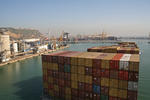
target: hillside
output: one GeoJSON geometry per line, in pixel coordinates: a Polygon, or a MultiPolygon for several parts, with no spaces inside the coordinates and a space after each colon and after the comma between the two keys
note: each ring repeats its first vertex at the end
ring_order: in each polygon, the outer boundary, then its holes
{"type": "Polygon", "coordinates": [[[3,28],[9,31],[10,38],[13,39],[17,39],[30,38],[37,38],[41,36],[42,35],[38,30],[30,29],[24,29],[20,28],[16,29],[17,28],[9,28],[11,27],[7,28],[9,27],[5,28],[7,27],[3,28]]]}

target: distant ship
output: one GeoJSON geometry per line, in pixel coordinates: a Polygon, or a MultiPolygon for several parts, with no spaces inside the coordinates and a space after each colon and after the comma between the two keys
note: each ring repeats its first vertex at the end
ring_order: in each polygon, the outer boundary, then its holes
{"type": "MultiPolygon", "coordinates": [[[[149,33],[149,40],[150,38],[150,31],[149,33]]],[[[150,41],[148,41],[148,44],[150,44],[150,41]]]]}

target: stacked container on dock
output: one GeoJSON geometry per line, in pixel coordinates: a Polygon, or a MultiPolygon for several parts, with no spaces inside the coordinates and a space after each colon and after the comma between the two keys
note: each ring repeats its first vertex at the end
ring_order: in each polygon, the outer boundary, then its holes
{"type": "Polygon", "coordinates": [[[86,50],[89,52],[96,52],[111,53],[117,53],[132,54],[139,54],[139,49],[136,44],[135,42],[124,42],[122,43],[122,42],[117,45],[107,46],[100,46],[89,48],[86,50]]]}
{"type": "Polygon", "coordinates": [[[57,100],[137,100],[138,79],[139,65],[139,55],[137,54],[130,54],[112,53],[108,53],[88,52],[84,52],[66,51],[62,51],[60,52],[42,55],[43,77],[44,94],[48,96],[49,98],[57,100]]]}

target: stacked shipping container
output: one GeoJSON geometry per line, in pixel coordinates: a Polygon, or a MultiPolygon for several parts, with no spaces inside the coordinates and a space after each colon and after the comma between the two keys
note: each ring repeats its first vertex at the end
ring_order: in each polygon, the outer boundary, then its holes
{"type": "Polygon", "coordinates": [[[89,48],[86,50],[89,52],[96,52],[111,53],[117,53],[132,54],[139,54],[139,49],[136,44],[135,42],[122,42],[117,45],[107,46],[101,46],[89,48]]]}
{"type": "Polygon", "coordinates": [[[128,47],[114,46],[107,46],[103,47],[104,46],[100,47],[96,47],[88,48],[87,51],[90,52],[97,52],[110,53],[118,53],[131,54],[139,54],[139,48],[132,47],[128,47]]]}
{"type": "Polygon", "coordinates": [[[42,55],[43,76],[44,94],[45,94],[53,99],[68,100],[137,100],[138,77],[139,67],[139,55],[137,54],[131,54],[111,53],[107,53],[85,52],[63,51],[61,51],[62,52],[48,54],[46,55],[42,55]]]}

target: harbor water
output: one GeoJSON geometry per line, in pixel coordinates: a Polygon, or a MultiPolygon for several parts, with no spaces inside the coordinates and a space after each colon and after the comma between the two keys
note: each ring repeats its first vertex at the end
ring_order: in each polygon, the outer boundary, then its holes
{"type": "MultiPolygon", "coordinates": [[[[42,92],[42,72],[41,57],[39,56],[37,57],[35,57],[11,64],[10,64],[0,67],[0,100],[41,100],[42,92]]],[[[145,40],[131,40],[136,42],[140,48],[141,52],[140,61],[140,71],[139,75],[140,75],[139,79],[138,94],[138,100],[150,100],[150,57],[150,44],[146,43],[149,41],[145,40]]],[[[68,48],[64,50],[82,51],[86,51],[88,47],[89,48],[93,46],[106,45],[113,45],[110,43],[83,43],[79,44],[71,44],[69,48],[68,48]]]]}

